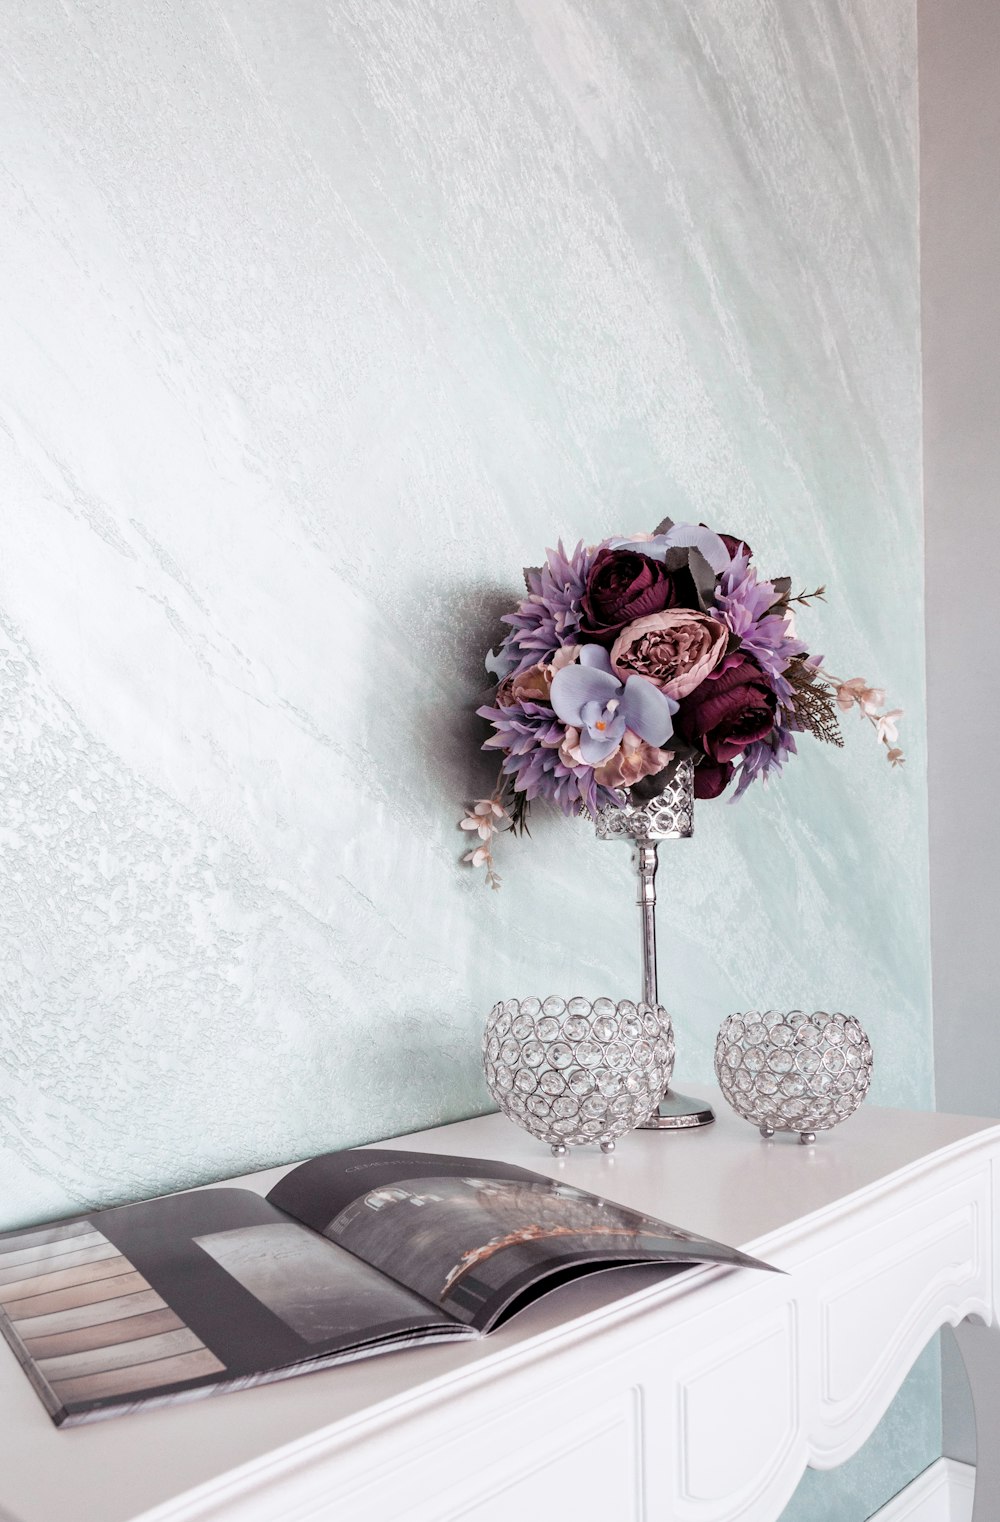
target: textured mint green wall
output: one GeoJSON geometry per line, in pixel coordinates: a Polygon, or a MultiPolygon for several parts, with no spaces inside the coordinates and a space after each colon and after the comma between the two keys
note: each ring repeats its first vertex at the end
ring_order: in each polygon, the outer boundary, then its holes
{"type": "Polygon", "coordinates": [[[860,1452],[834,1471],[807,1471],[779,1522],[858,1522],[869,1517],[941,1454],[940,1357],[936,1338],[913,1367],[890,1410],[860,1452]]]}
{"type": "MultiPolygon", "coordinates": [[[[457,806],[490,784],[472,716],[495,616],[518,592],[520,566],[557,538],[642,528],[669,512],[747,535],[763,565],[831,595],[802,625],[841,675],[877,677],[906,708],[907,769],[892,775],[860,726],[842,755],[811,744],[780,786],[700,810],[695,841],[664,854],[663,981],[679,1027],[682,1072],[704,1079],[721,1016],[752,1004],[842,1006],[868,1023],[879,1055],[875,1100],[925,1106],[932,1098],[926,925],[913,4],[908,0],[509,0],[483,8],[430,0],[138,5],[132,0],[25,0],[8,7],[0,69],[5,152],[0,339],[2,842],[1,1225],[155,1191],[476,1111],[487,1104],[476,1056],[480,1023],[496,995],[535,991],[627,992],[637,984],[628,853],[595,843],[586,824],[538,817],[534,841],[503,850],[501,895],[458,866],[457,806]]],[[[933,1458],[933,1371],[914,1380],[893,1431],[924,1432],[933,1458]]],[[[896,1474],[876,1453],[839,1504],[847,1522],[896,1474]]]]}

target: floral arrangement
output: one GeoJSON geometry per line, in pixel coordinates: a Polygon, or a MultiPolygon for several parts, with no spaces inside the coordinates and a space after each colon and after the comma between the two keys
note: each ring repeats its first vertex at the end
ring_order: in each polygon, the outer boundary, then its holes
{"type": "Polygon", "coordinates": [[[903,710],[884,711],[885,693],[859,677],[843,681],[831,675],[797,636],[794,611],[824,597],[825,587],[793,596],[789,577],[761,578],[747,542],[702,526],[666,520],[651,533],[606,540],[596,546],[549,550],[543,567],[525,570],[527,596],[503,619],[510,631],[485,663],[497,683],[491,702],[476,711],[492,726],[484,747],[504,754],[497,790],[468,810],[460,825],[478,838],[463,860],[485,868],[490,886],[500,886],[491,851],[495,835],[505,827],[524,831],[530,806],[538,798],[548,799],[569,815],[648,801],[663,791],[678,759],[693,759],[695,798],[740,797],[753,782],[779,772],[802,732],[842,747],[839,714],[854,709],[871,724],[893,767],[903,763],[896,726],[903,710]]]}

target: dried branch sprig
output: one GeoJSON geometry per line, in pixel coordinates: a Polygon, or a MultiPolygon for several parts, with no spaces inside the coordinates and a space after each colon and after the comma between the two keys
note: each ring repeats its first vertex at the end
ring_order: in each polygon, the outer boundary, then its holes
{"type": "Polygon", "coordinates": [[[527,823],[530,810],[530,802],[525,793],[515,790],[511,784],[508,803],[511,820],[511,830],[519,836],[530,835],[530,830],[527,823]]]}
{"type": "Polygon", "coordinates": [[[842,748],[844,741],[837,714],[834,691],[823,679],[816,668],[803,659],[794,659],[786,669],[785,676],[793,690],[793,711],[797,727],[823,742],[842,748]]]}
{"type": "Polygon", "coordinates": [[[824,584],[810,592],[803,591],[795,596],[789,596],[786,601],[786,606],[797,605],[808,607],[813,600],[826,601],[826,588],[824,584]]]}

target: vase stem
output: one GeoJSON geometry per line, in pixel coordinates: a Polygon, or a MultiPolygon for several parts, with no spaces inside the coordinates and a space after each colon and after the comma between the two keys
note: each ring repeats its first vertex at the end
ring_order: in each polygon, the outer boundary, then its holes
{"type": "Polygon", "coordinates": [[[658,861],[658,842],[647,839],[640,839],[636,841],[635,860],[638,873],[638,893],[637,902],[640,908],[642,925],[642,997],[644,1002],[655,1007],[658,1003],[655,909],[656,901],[655,880],[658,861]]]}

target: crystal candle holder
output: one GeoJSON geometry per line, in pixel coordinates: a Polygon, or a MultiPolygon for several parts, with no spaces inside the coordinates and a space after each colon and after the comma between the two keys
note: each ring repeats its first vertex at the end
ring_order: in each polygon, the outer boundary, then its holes
{"type": "Polygon", "coordinates": [[[870,1086],[874,1059],[870,1042],[858,1019],[840,1013],[766,1012],[734,1013],[723,1022],[715,1045],[715,1072],[726,1100],[741,1116],[759,1127],[762,1135],[770,1138],[777,1131],[798,1132],[802,1143],[814,1142],[817,1131],[829,1129],[851,1115],[861,1104],[870,1086]]]}
{"type": "Polygon", "coordinates": [[[502,1112],[551,1148],[554,1155],[564,1155],[569,1146],[597,1142],[605,1153],[614,1150],[615,1140],[640,1124],[656,1108],[668,1084],[674,1062],[674,1038],[669,1014],[661,1007],[632,1001],[550,997],[497,1002],[488,1019],[482,1041],[486,1084],[502,1112]]]}

